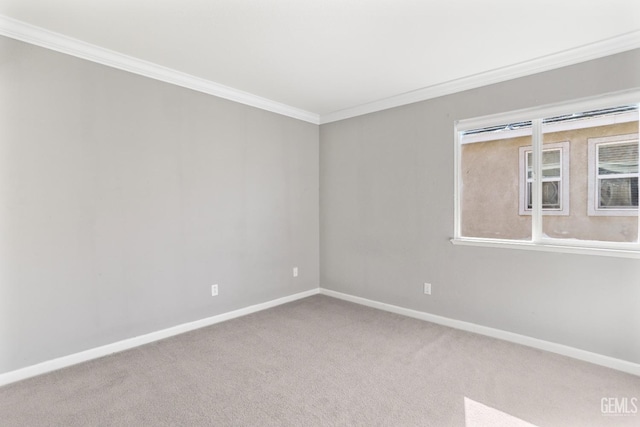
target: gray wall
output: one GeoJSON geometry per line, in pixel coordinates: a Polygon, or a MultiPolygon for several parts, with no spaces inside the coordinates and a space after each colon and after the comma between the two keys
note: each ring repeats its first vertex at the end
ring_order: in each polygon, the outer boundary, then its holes
{"type": "Polygon", "coordinates": [[[640,364],[640,260],[452,245],[449,240],[454,231],[454,120],[468,118],[600,94],[640,86],[640,49],[606,58],[418,103],[324,125],[320,129],[321,287],[400,306],[513,332],[634,362],[640,364]],[[434,284],[431,297],[421,294],[424,281],[434,284]]]}
{"type": "Polygon", "coordinates": [[[318,287],[319,264],[318,185],[318,126],[209,96],[0,37],[0,373],[109,343],[318,287]],[[210,297],[210,284],[220,284],[220,296],[210,297]],[[299,278],[292,278],[292,266],[300,267],[299,278]]]}
{"type": "Polygon", "coordinates": [[[0,310],[0,373],[131,337],[321,286],[342,292],[548,340],[640,363],[640,260],[454,246],[448,241],[453,233],[453,120],[460,119],[640,86],[640,50],[571,67],[322,126],[316,126],[0,37],[0,310]],[[434,284],[432,297],[421,294],[425,280],[434,284]],[[210,297],[210,284],[220,284],[220,297],[210,297]],[[300,277],[291,277],[291,267],[300,267],[300,277]],[[319,247],[323,272],[319,281],[319,247]],[[317,230],[320,212],[322,241],[317,230]]]}

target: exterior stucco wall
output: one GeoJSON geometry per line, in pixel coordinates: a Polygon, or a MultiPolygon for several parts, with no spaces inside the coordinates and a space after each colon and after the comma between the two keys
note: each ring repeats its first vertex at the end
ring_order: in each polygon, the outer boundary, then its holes
{"type": "Polygon", "coordinates": [[[519,215],[519,146],[531,146],[531,136],[466,144],[461,148],[461,232],[463,236],[508,239],[531,239],[531,215],[519,215]]]}
{"type": "MultiPolygon", "coordinates": [[[[520,187],[519,147],[531,146],[531,136],[465,144],[461,148],[461,230],[463,236],[508,239],[529,239],[531,235],[531,214],[519,215],[520,187]]],[[[621,242],[636,241],[638,231],[638,220],[636,216],[588,216],[588,139],[637,133],[639,125],[636,121],[611,125],[549,133],[545,133],[543,143],[550,144],[569,141],[570,167],[569,215],[557,215],[546,213],[543,217],[543,232],[550,237],[621,242]]]]}

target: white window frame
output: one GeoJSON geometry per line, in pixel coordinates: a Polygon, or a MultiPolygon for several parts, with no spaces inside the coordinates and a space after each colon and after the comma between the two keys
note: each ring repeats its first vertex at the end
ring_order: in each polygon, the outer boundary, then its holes
{"type": "MultiPolygon", "coordinates": [[[[570,145],[569,140],[557,143],[544,144],[543,152],[550,150],[560,150],[560,175],[559,179],[553,179],[553,181],[559,180],[561,189],[560,209],[543,208],[542,215],[563,216],[570,215],[570,145]]],[[[519,215],[532,215],[533,209],[528,208],[528,197],[527,185],[529,181],[527,177],[527,153],[532,152],[534,147],[530,146],[519,147],[519,215]]]]}
{"type": "MultiPolygon", "coordinates": [[[[453,244],[461,245],[568,253],[634,258],[640,259],[640,243],[591,241],[572,239],[557,239],[544,236],[542,230],[542,210],[538,201],[542,197],[541,190],[542,186],[536,183],[534,187],[534,208],[532,212],[532,237],[531,241],[467,237],[461,235],[461,178],[460,173],[461,151],[464,132],[509,123],[532,121],[532,144],[536,177],[541,175],[542,169],[540,163],[542,140],[542,119],[548,117],[553,117],[583,111],[589,111],[622,105],[638,105],[640,100],[640,90],[635,89],[572,101],[481,117],[454,121],[454,174],[454,210],[455,214],[453,244]]],[[[546,132],[552,131],[554,124],[544,126],[546,132]]],[[[640,237],[640,218],[638,219],[638,234],[640,237]]],[[[465,139],[465,143],[470,141],[465,139]]]]}
{"type": "MultiPolygon", "coordinates": [[[[621,209],[609,208],[605,209],[599,208],[598,173],[598,154],[597,147],[601,145],[618,144],[633,141],[638,142],[638,134],[629,134],[595,138],[588,138],[588,216],[638,216],[638,208],[629,208],[621,209]]],[[[616,178],[635,177],[639,177],[639,173],[631,174],[615,175],[616,178]]]]}

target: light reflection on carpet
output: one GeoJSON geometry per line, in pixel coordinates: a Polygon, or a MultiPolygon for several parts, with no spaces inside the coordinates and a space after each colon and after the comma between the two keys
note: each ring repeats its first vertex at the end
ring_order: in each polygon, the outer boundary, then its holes
{"type": "Polygon", "coordinates": [[[536,426],[513,416],[465,397],[464,399],[465,405],[465,427],[536,427],[536,426]]]}

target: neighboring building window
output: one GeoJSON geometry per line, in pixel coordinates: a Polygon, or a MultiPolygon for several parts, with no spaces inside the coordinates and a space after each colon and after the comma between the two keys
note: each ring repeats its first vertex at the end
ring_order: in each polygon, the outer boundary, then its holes
{"type": "MultiPolygon", "coordinates": [[[[569,141],[558,143],[546,144],[542,152],[542,209],[544,215],[569,215],[569,164],[569,141]]],[[[533,206],[533,154],[531,146],[519,147],[520,167],[519,186],[520,190],[519,215],[531,215],[533,206]]]]}
{"type": "Polygon", "coordinates": [[[495,246],[507,245],[544,250],[580,252],[640,257],[639,176],[639,107],[640,91],[576,102],[459,121],[456,125],[456,214],[454,243],[495,246]]]}
{"type": "Polygon", "coordinates": [[[637,216],[638,208],[638,179],[639,175],[638,160],[638,134],[627,134],[623,135],[589,139],[589,191],[588,214],[594,216],[637,216]]]}

